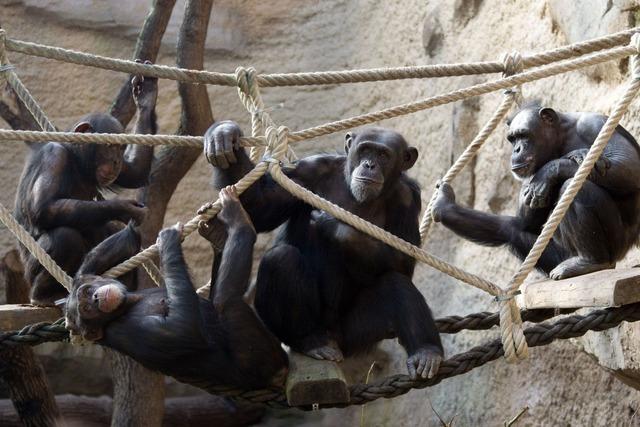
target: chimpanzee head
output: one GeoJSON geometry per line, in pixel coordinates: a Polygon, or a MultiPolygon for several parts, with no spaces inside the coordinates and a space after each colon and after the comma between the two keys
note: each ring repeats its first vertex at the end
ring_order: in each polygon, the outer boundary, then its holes
{"type": "Polygon", "coordinates": [[[346,179],[354,198],[360,203],[364,203],[374,200],[385,192],[393,188],[401,174],[412,167],[416,162],[418,155],[417,148],[409,147],[403,136],[392,130],[381,128],[366,128],[357,134],[353,132],[347,133],[345,139],[345,149],[347,153],[346,172],[346,179]]]}
{"type": "Polygon", "coordinates": [[[538,103],[525,107],[518,111],[512,119],[507,122],[509,129],[506,137],[512,145],[511,168],[513,175],[520,180],[531,176],[541,167],[552,159],[558,158],[561,145],[559,139],[561,134],[559,124],[559,117],[557,112],[551,108],[542,107],[538,103]]]}
{"type": "MultiPolygon", "coordinates": [[[[126,145],[120,144],[108,145],[110,144],[70,144],[74,152],[80,158],[81,168],[87,177],[95,179],[98,186],[104,188],[109,187],[117,178],[121,171],[123,162],[123,157],[126,145]]],[[[84,117],[74,126],[73,131],[83,133],[124,133],[124,129],[120,122],[110,115],[102,113],[93,113],[84,117]]]]}
{"type": "Polygon", "coordinates": [[[73,289],[66,301],[66,325],[73,335],[81,335],[85,340],[92,341],[100,340],[103,336],[103,328],[106,323],[122,314],[128,294],[126,287],[117,280],[104,278],[92,275],[84,275],[74,278],[73,289]]]}

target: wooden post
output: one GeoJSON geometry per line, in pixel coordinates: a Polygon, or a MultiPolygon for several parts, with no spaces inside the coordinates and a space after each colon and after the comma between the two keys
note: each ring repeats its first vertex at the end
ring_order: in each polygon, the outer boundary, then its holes
{"type": "Polygon", "coordinates": [[[289,372],[286,384],[286,394],[289,405],[293,407],[298,406],[309,406],[333,403],[348,403],[350,398],[347,383],[344,374],[336,362],[317,360],[299,353],[289,351],[289,372]]]}
{"type": "Polygon", "coordinates": [[[561,280],[547,280],[522,285],[521,290],[522,294],[516,297],[520,308],[527,309],[552,308],[607,307],[611,307],[640,302],[640,268],[630,268],[628,269],[609,269],[561,280]]]}
{"type": "MultiPolygon", "coordinates": [[[[18,346],[0,351],[0,374],[8,385],[10,397],[22,424],[26,426],[50,426],[57,425],[60,415],[53,394],[50,390],[44,370],[35,356],[32,348],[28,346],[18,346]]],[[[28,284],[24,281],[22,267],[16,250],[7,254],[0,264],[0,280],[4,280],[8,291],[8,302],[16,303],[28,301],[28,284]],[[17,299],[20,295],[23,300],[10,300],[9,296],[17,299]]],[[[20,321],[25,321],[24,316],[20,321]]],[[[60,317],[58,312],[56,319],[60,317]]]]}

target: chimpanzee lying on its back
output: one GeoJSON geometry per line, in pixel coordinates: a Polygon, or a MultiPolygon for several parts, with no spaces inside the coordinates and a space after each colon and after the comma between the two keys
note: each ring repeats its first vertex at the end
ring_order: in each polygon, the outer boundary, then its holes
{"type": "Polygon", "coordinates": [[[71,332],[130,356],[146,367],[207,390],[223,384],[248,389],[283,385],[287,370],[287,357],[276,338],[267,330],[242,298],[248,285],[256,233],[234,190],[227,187],[220,192],[223,208],[217,219],[200,228],[200,233],[212,243],[227,235],[216,277],[212,277],[213,287],[209,301],[198,297],[191,282],[181,249],[181,230],[177,227],[161,230],[157,242],[160,253],[160,261],[166,289],[156,288],[132,292],[120,281],[97,276],[112,266],[134,255],[140,248],[139,236],[132,225],[107,239],[88,254],[75,279],[66,307],[67,325],[71,332]]]}

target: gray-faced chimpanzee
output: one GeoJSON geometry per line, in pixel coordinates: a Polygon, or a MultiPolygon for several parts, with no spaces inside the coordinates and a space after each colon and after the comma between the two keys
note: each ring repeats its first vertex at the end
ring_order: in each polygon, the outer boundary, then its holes
{"type": "Polygon", "coordinates": [[[132,224],[105,240],[87,255],[74,280],[73,288],[66,305],[67,326],[71,332],[130,356],[146,367],[174,377],[179,380],[213,392],[217,386],[226,385],[248,389],[284,385],[287,369],[287,358],[278,341],[265,327],[243,298],[249,282],[256,233],[234,190],[228,187],[220,192],[223,209],[214,221],[200,227],[200,234],[217,245],[226,238],[217,271],[215,261],[212,270],[212,290],[208,300],[198,297],[191,281],[182,253],[180,227],[167,228],[160,232],[157,242],[160,255],[160,265],[166,288],[151,288],[131,293],[121,281],[97,276],[116,264],[136,254],[140,247],[140,237],[132,224]]]}
{"type": "MultiPolygon", "coordinates": [[[[397,337],[408,353],[407,367],[412,378],[434,376],[444,355],[441,341],[427,303],[412,282],[415,262],[412,258],[348,226],[300,201],[278,185],[270,176],[264,176],[241,195],[241,199],[258,232],[269,231],[285,223],[274,246],[264,255],[258,270],[255,307],[268,328],[293,349],[319,359],[341,361],[343,356],[368,350],[382,339],[397,337]]],[[[326,199],[414,244],[419,244],[418,218],[420,210],[420,196],[417,184],[406,176],[405,171],[414,165],[419,153],[397,132],[380,128],[369,128],[358,133],[347,134],[345,145],[346,155],[318,155],[302,159],[285,172],[291,179],[326,199]]],[[[239,144],[241,131],[237,124],[228,121],[214,124],[205,134],[205,156],[215,166],[214,181],[218,188],[234,183],[254,166],[239,144]]]]}
{"type": "MultiPolygon", "coordinates": [[[[134,200],[104,200],[102,193],[105,189],[124,188],[139,188],[146,184],[153,157],[153,146],[136,145],[74,144],[49,142],[31,152],[26,162],[19,184],[15,204],[16,219],[38,242],[67,273],[73,275],[87,252],[101,241],[123,226],[112,221],[127,222],[132,219],[138,222],[143,221],[147,208],[134,200]]],[[[40,305],[52,305],[54,301],[66,295],[66,291],[39,263],[32,255],[21,246],[20,250],[25,269],[25,278],[31,285],[31,302],[40,305]]],[[[157,133],[155,109],[157,94],[157,79],[139,76],[133,76],[133,95],[137,108],[136,133],[157,133]]],[[[74,132],[123,133],[125,128],[109,114],[95,113],[84,117],[73,128],[74,132]]]]}
{"type": "MultiPolygon", "coordinates": [[[[580,165],[605,122],[606,116],[593,113],[562,113],[535,103],[520,109],[509,123],[508,138],[513,147],[511,165],[513,175],[522,182],[517,216],[501,216],[483,213],[456,205],[454,192],[448,184],[441,184],[433,212],[435,219],[463,237],[486,246],[508,245],[521,260],[525,258],[539,234],[551,211],[580,165]]],[[[637,241],[640,229],[640,148],[634,138],[622,126],[618,127],[607,146],[538,262],[536,267],[556,279],[565,278],[613,267],[637,241]]]]}

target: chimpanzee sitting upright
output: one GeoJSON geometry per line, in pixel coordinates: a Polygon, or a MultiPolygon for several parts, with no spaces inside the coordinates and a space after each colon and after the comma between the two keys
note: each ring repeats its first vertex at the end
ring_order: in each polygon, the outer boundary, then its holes
{"type": "MultiPolygon", "coordinates": [[[[534,103],[520,110],[509,123],[508,139],[513,146],[511,169],[515,177],[523,182],[517,216],[501,216],[484,213],[458,206],[452,188],[446,184],[442,184],[433,210],[434,218],[461,236],[481,244],[491,246],[508,245],[519,258],[525,259],[555,204],[568,185],[605,122],[606,117],[595,113],[561,113],[534,103]]],[[[599,160],[570,207],[537,264],[537,268],[547,273],[554,279],[565,278],[613,267],[637,241],[640,230],[640,148],[635,140],[622,126],[618,126],[599,160]]]]}
{"type": "MultiPolygon", "coordinates": [[[[104,200],[101,192],[112,187],[137,188],[146,185],[153,157],[153,146],[136,145],[74,144],[49,142],[31,152],[20,179],[15,204],[15,214],[18,221],[68,274],[74,275],[84,255],[98,243],[122,227],[109,221],[142,221],[147,209],[135,200],[104,200]]],[[[38,262],[32,255],[21,246],[21,255],[25,268],[25,278],[31,285],[31,302],[40,305],[52,305],[56,299],[66,296],[66,291],[38,262]]],[[[155,105],[157,96],[157,79],[139,76],[134,76],[133,81],[133,95],[137,108],[136,133],[156,133],[155,105]]],[[[125,128],[109,114],[94,113],[83,118],[74,127],[74,132],[123,133],[125,128]]]]}
{"type": "MultiPolygon", "coordinates": [[[[258,232],[271,230],[286,222],[274,246],[264,255],[258,271],[255,307],[266,325],[285,343],[294,349],[316,358],[340,361],[343,356],[368,350],[381,339],[397,337],[408,353],[408,371],[412,378],[434,376],[444,355],[441,341],[427,303],[412,282],[415,262],[412,258],[348,226],[300,201],[276,184],[270,176],[264,176],[240,196],[258,232]]],[[[418,185],[404,174],[414,164],[419,153],[397,132],[380,128],[369,128],[357,134],[347,134],[345,146],[348,155],[319,155],[302,159],[292,168],[287,168],[286,174],[296,182],[330,201],[412,243],[419,244],[418,219],[421,206],[418,185]]],[[[205,135],[205,156],[215,167],[215,184],[218,188],[235,182],[253,167],[244,149],[239,147],[240,129],[234,122],[222,122],[213,125],[205,135]]]]}
{"type": "Polygon", "coordinates": [[[75,334],[128,355],[146,367],[174,377],[179,380],[213,392],[220,385],[251,389],[273,386],[282,386],[286,377],[287,357],[276,338],[268,331],[242,297],[248,286],[256,234],[233,189],[222,189],[220,196],[224,208],[210,227],[201,227],[200,233],[212,242],[218,244],[226,238],[219,267],[212,268],[213,287],[209,299],[198,298],[190,279],[181,248],[181,232],[179,227],[165,229],[160,232],[157,242],[160,254],[160,264],[166,288],[154,288],[131,292],[118,280],[102,278],[97,275],[137,253],[140,247],[139,235],[132,225],[105,240],[88,254],[79,270],[66,306],[67,327],[75,334]]]}

